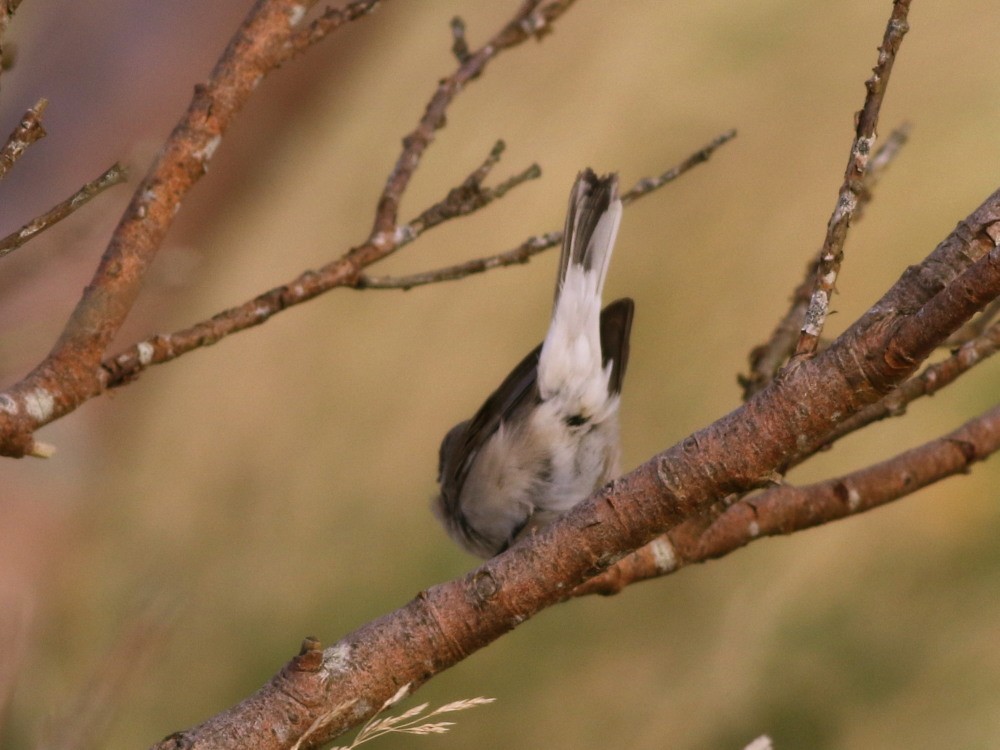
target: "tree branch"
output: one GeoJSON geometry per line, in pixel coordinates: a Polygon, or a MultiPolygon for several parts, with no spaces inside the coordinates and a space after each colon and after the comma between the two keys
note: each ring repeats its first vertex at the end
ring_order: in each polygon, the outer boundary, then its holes
{"type": "Polygon", "coordinates": [[[41,120],[48,103],[46,99],[42,98],[31,108],[24,115],[18,125],[10,135],[4,145],[0,150],[0,179],[4,178],[15,162],[31,144],[44,137],[46,133],[41,120]]]}
{"type": "MultiPolygon", "coordinates": [[[[298,51],[289,44],[295,25],[315,0],[257,0],[224,52],[206,84],[196,86],[192,102],[139,186],[115,231],[93,277],[51,353],[29,375],[0,395],[0,455],[19,457],[36,451],[33,433],[39,427],[70,412],[105,389],[108,374],[99,366],[110,341],[120,328],[139,291],[141,282],[175,217],[182,200],[203,175],[226,130],[263,77],[298,51]]],[[[374,3],[352,3],[359,13],[374,3]]]]}
{"type": "Polygon", "coordinates": [[[673,181],[694,167],[708,161],[717,149],[735,138],[737,134],[736,129],[731,129],[721,134],[697,151],[688,156],[685,160],[657,176],[642,179],[621,195],[622,204],[627,205],[673,181]]]}
{"type": "MultiPolygon", "coordinates": [[[[505,252],[441,268],[400,277],[359,275],[354,285],[355,289],[399,289],[408,290],[415,287],[445,281],[459,280],[467,276],[506,266],[527,263],[532,257],[562,243],[563,230],[556,230],[543,234],[530,237],[514,248],[505,252]]],[[[623,204],[627,205],[664,186],[699,164],[706,162],[715,150],[735,137],[737,131],[731,130],[717,137],[681,162],[660,175],[642,179],[621,196],[623,204]]]]}
{"type": "Polygon", "coordinates": [[[783,485],[735,503],[715,519],[691,519],[619,561],[604,573],[583,583],[571,592],[573,597],[595,594],[614,595],[630,584],[671,574],[689,565],[721,557],[764,537],[790,534],[868,511],[909,495],[923,488],[953,475],[968,473],[973,463],[984,460],[1000,448],[1000,407],[995,407],[950,433],[888,460],[841,477],[802,487],[783,485]]]}
{"type": "MultiPolygon", "coordinates": [[[[819,263],[818,256],[809,262],[804,279],[792,293],[790,308],[775,328],[767,342],[754,348],[749,355],[750,373],[738,376],[738,381],[743,390],[743,399],[747,399],[767,385],[775,376],[795,350],[810,301],[819,263]]],[[[904,124],[890,133],[868,164],[868,168],[863,178],[854,220],[860,219],[864,208],[872,198],[874,189],[879,179],[898,154],[908,139],[910,127],[904,124]]]]}
{"type": "Polygon", "coordinates": [[[876,138],[876,128],[881,107],[895,58],[905,34],[909,29],[907,18],[910,0],[894,0],[893,10],[887,26],[872,77],[866,81],[867,94],[863,108],[857,115],[856,132],[838,201],[829,221],[825,240],[820,253],[813,289],[796,350],[796,355],[808,355],[815,352],[823,329],[843,258],[843,249],[850,223],[854,216],[863,190],[863,179],[876,138]]]}
{"type": "Polygon", "coordinates": [[[108,188],[126,181],[128,172],[117,162],[96,179],[87,183],[71,196],[31,221],[15,232],[0,240],[0,257],[9,254],[71,214],[108,188]]]}
{"type": "Polygon", "coordinates": [[[983,362],[1000,350],[1000,322],[989,327],[978,337],[963,344],[948,359],[928,366],[918,375],[910,379],[880,400],[841,422],[828,436],[828,444],[832,444],[843,437],[877,421],[890,417],[903,416],[908,404],[921,397],[930,396],[950,384],[974,366],[983,362]]]}
{"type": "MultiPolygon", "coordinates": [[[[834,427],[905,380],[933,348],[1000,293],[1000,251],[991,237],[1000,226],[1000,190],[957,228],[924,262],[908,270],[870,311],[815,357],[798,359],[774,382],[737,409],[608,485],[556,522],[520,542],[461,579],[427,589],[405,607],[368,624],[324,651],[312,644],[250,698],[193,729],[167,738],[158,748],[242,747],[275,749],[322,718],[323,727],[310,746],[316,746],[366,718],[406,682],[417,686],[505,633],[654,538],[706,513],[724,497],[768,485],[777,469],[795,456],[817,450],[834,427]]],[[[988,450],[960,451],[966,464],[987,454],[988,450]]],[[[989,429],[996,430],[997,414],[989,415],[989,429]]]]}
{"type": "MultiPolygon", "coordinates": [[[[132,381],[148,366],[169,361],[196,348],[213,344],[227,336],[263,323],[282,310],[307,301],[336,287],[357,285],[363,269],[381,260],[412,241],[417,234],[443,218],[424,215],[415,220],[419,228],[396,224],[398,206],[423,153],[432,141],[436,130],[443,126],[445,113],[452,100],[468,83],[478,77],[493,58],[503,51],[550,30],[552,23],[571,6],[573,0],[528,0],[506,24],[485,45],[469,55],[451,75],[441,80],[416,128],[403,139],[403,148],[379,198],[373,228],[367,240],[318,270],[307,270],[288,283],[265,292],[238,306],[222,311],[210,319],[173,333],[153,336],[104,361],[102,382],[105,388],[116,387],[132,381]]],[[[494,189],[494,193],[530,178],[534,171],[529,169],[494,189]]],[[[493,166],[488,158],[480,168],[493,166]]]]}
{"type": "Polygon", "coordinates": [[[401,236],[397,248],[409,243],[428,230],[450,219],[471,214],[505,195],[510,190],[527,181],[537,179],[541,174],[541,169],[537,164],[533,164],[492,188],[484,188],[482,183],[499,160],[506,147],[501,139],[496,143],[483,163],[475,170],[457,187],[452,189],[445,198],[426,209],[414,219],[398,228],[395,234],[401,236]]]}

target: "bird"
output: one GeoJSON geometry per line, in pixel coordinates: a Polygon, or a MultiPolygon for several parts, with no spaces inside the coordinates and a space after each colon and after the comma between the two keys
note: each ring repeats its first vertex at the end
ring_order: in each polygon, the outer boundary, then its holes
{"type": "Polygon", "coordinates": [[[617,475],[620,455],[618,414],[621,391],[629,356],[629,343],[635,304],[631,298],[617,299],[601,310],[603,289],[622,214],[617,174],[598,176],[589,168],[579,173],[570,194],[550,324],[544,340],[516,365],[470,420],[460,422],[445,435],[440,447],[438,473],[439,492],[432,507],[450,537],[469,553],[487,559],[504,551],[517,539],[554,521],[617,475]]]}

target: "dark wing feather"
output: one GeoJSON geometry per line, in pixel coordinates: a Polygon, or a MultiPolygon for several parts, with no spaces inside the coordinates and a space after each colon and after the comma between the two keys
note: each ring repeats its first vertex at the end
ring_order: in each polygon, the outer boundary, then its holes
{"type": "Polygon", "coordinates": [[[537,377],[537,366],[542,344],[539,344],[514,368],[497,389],[493,392],[471,420],[461,423],[451,430],[442,442],[439,463],[439,478],[444,502],[450,510],[456,510],[458,499],[474,458],[486,442],[511,415],[523,404],[533,399],[538,400],[537,377]]]}
{"type": "MultiPolygon", "coordinates": [[[[525,403],[539,398],[537,386],[537,367],[542,344],[539,344],[513,369],[472,418],[455,426],[445,437],[441,444],[439,460],[439,481],[444,502],[450,510],[456,510],[458,499],[474,458],[503,422],[507,420],[525,403]]],[[[601,313],[601,342],[603,363],[613,362],[608,390],[613,393],[620,393],[629,355],[629,339],[635,303],[627,297],[610,303],[601,313]]]]}
{"type": "Polygon", "coordinates": [[[609,381],[609,393],[620,394],[628,362],[630,333],[634,312],[634,301],[629,298],[622,298],[607,305],[601,313],[600,332],[602,355],[602,363],[606,366],[608,362],[613,362],[609,381]]]}

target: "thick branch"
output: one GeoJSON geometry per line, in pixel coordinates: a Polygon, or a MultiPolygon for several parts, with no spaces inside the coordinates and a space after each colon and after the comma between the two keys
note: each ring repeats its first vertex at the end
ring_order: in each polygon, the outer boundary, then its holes
{"type": "Polygon", "coordinates": [[[872,423],[889,417],[902,416],[906,411],[907,405],[918,398],[932,395],[953,382],[970,369],[997,353],[1000,348],[1000,323],[991,326],[978,337],[963,344],[947,359],[926,367],[920,374],[910,379],[880,400],[839,423],[827,438],[828,445],[872,423]]]}
{"type": "Polygon", "coordinates": [[[863,180],[876,138],[876,126],[895,58],[908,27],[907,16],[911,0],[894,0],[893,10],[887,26],[872,77],[866,81],[867,93],[863,108],[857,115],[856,132],[842,186],[839,192],[837,203],[829,221],[825,240],[819,258],[813,289],[796,350],[796,355],[807,355],[815,352],[823,329],[843,258],[843,249],[850,223],[856,212],[863,190],[863,180]]]}
{"type": "Polygon", "coordinates": [[[462,579],[431,588],[401,609],[367,625],[324,651],[307,649],[252,697],[191,731],[173,736],[159,746],[277,748],[319,720],[323,727],[312,747],[361,721],[406,682],[416,686],[489,643],[660,534],[704,513],[721,498],[767,485],[777,469],[795,455],[817,449],[837,423],[876,401],[915,371],[922,357],[1000,294],[1000,252],[989,238],[1000,202],[998,192],[960,226],[922,265],[908,271],[870,312],[816,357],[799,359],[773,383],[736,410],[605,487],[554,524],[516,544],[462,579]],[[957,267],[945,273],[945,258],[957,267]]]}
{"type": "MultiPolygon", "coordinates": [[[[138,187],[131,202],[114,233],[96,271],[52,352],[24,379],[0,395],[0,455],[22,456],[33,451],[35,429],[69,412],[104,389],[107,374],[99,365],[108,345],[121,326],[138,293],[143,278],[171,224],[184,197],[207,170],[207,166],[222,137],[261,79],[296,51],[287,45],[296,24],[314,0],[258,0],[229,44],[205,85],[196,85],[193,101],[138,187]]],[[[361,13],[376,0],[349,5],[361,13]]]]}
{"type": "Polygon", "coordinates": [[[883,462],[838,478],[803,487],[783,485],[735,503],[712,522],[695,519],[684,523],[621,560],[603,574],[587,581],[572,592],[572,596],[595,594],[614,595],[633,583],[670,574],[688,565],[724,556],[760,538],[790,534],[874,509],[951,476],[968,472],[973,464],[1000,450],[1000,407],[996,407],[948,434],[883,462]]]}

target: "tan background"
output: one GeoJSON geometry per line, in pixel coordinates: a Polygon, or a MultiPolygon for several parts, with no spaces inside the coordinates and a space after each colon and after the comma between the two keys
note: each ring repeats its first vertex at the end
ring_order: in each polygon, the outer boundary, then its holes
{"type": "MultiPolygon", "coordinates": [[[[529,265],[408,293],[336,291],[252,330],[152,371],[40,432],[60,449],[52,461],[5,461],[0,502],[0,608],[6,661],[24,655],[4,738],[9,747],[30,747],[45,727],[59,727],[146,601],[158,600],[176,619],[168,639],[148,651],[100,747],[141,747],[227,707],[266,680],[310,633],[328,642],[474,564],[448,543],[429,512],[439,440],[545,332],[555,258],[551,254],[529,265]]],[[[529,235],[560,227],[569,184],[580,167],[619,171],[625,184],[669,166],[731,126],[741,134],[707,165],[626,212],[607,296],[632,295],[639,305],[622,416],[626,466],[633,466],[734,407],[748,350],[768,333],[823,233],[847,157],[852,125],[891,3],[884,0],[665,3],[586,0],[560,21],[552,36],[502,56],[457,100],[406,197],[404,217],[414,215],[466,175],[500,136],[509,144],[498,178],[537,160],[545,175],[480,214],[435,230],[378,270],[402,274],[510,248],[529,235]]],[[[873,514],[747,550],[620,595],[558,606],[430,683],[419,698],[439,702],[487,694],[498,703],[464,714],[448,737],[383,739],[378,747],[737,748],[768,731],[782,748],[992,748],[1000,744],[997,462],[873,514]]],[[[189,198],[119,343],[191,324],[334,257],[368,232],[375,196],[438,78],[453,68],[447,20],[461,13],[475,46],[509,16],[517,2],[394,1],[267,79],[218,152],[209,175],[189,198]]],[[[33,147],[2,187],[3,231],[10,231],[120,158],[132,162],[135,183],[251,3],[50,0],[24,3],[8,36],[18,44],[17,67],[3,76],[2,127],[8,130],[39,96],[49,96],[48,139],[33,147]]],[[[999,185],[1000,143],[995,1],[916,3],[883,114],[882,132],[906,119],[914,135],[851,237],[830,332],[839,331],[999,185]]],[[[50,348],[129,196],[120,187],[52,233],[0,263],[0,375],[14,382],[50,348]]],[[[956,387],[845,443],[791,476],[799,482],[849,470],[947,432],[995,401],[997,366],[991,362],[956,387]]]]}

